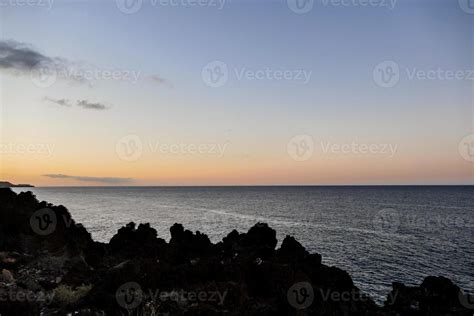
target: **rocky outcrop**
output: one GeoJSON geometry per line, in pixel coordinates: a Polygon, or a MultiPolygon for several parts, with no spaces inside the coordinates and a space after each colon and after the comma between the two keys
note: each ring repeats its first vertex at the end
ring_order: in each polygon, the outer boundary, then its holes
{"type": "Polygon", "coordinates": [[[378,306],[355,286],[349,274],[341,269],[324,265],[319,254],[311,254],[293,237],[287,235],[277,250],[276,231],[263,223],[258,223],[246,233],[230,232],[221,242],[213,244],[206,235],[199,232],[193,233],[177,223],[170,228],[171,238],[169,242],[159,238],[155,229],[146,224],[131,223],[121,228],[108,244],[94,242],[84,227],[74,222],[66,208],[38,201],[31,193],[16,194],[8,189],[0,189],[0,315],[63,315],[71,313],[77,315],[348,315],[472,315],[472,311],[463,299],[459,288],[447,279],[440,277],[427,277],[419,287],[409,287],[396,282],[383,307],[378,306]]]}

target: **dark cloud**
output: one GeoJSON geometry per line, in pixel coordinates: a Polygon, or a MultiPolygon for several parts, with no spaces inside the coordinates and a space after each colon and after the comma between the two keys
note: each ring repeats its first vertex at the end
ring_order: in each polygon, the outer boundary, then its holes
{"type": "MultiPolygon", "coordinates": [[[[42,74],[46,72],[70,83],[86,84],[90,87],[93,87],[93,82],[103,80],[117,80],[132,81],[134,84],[138,79],[140,72],[102,69],[96,66],[81,63],[73,62],[64,58],[47,56],[35,49],[32,45],[12,40],[0,40],[0,70],[6,71],[18,75],[26,75],[30,76],[33,71],[42,74]],[[118,73],[119,79],[114,79],[113,73],[118,73]]],[[[151,75],[150,80],[157,84],[173,87],[172,83],[166,79],[158,75],[151,75]]],[[[95,104],[86,102],[77,105],[97,109],[106,109],[100,104],[95,104]]]]}
{"type": "MultiPolygon", "coordinates": [[[[58,76],[60,72],[66,73],[75,66],[68,60],[58,57],[50,57],[41,53],[28,44],[12,40],[0,40],[0,71],[4,71],[16,75],[21,75],[30,76],[33,74],[48,74],[52,76],[58,76]]],[[[62,75],[63,79],[73,83],[85,83],[86,81],[82,78],[78,78],[62,75]]]]}
{"type": "Polygon", "coordinates": [[[5,41],[0,41],[0,69],[24,71],[29,71],[36,68],[41,66],[50,65],[55,63],[55,59],[46,56],[33,49],[30,45],[11,40],[5,41]]]}
{"type": "Polygon", "coordinates": [[[42,176],[55,179],[69,179],[84,182],[93,182],[109,184],[124,184],[132,182],[134,180],[131,178],[107,177],[99,177],[77,176],[73,176],[61,174],[46,174],[42,176]]]}
{"type": "Polygon", "coordinates": [[[78,106],[86,109],[101,110],[105,110],[109,108],[104,104],[96,102],[92,102],[85,100],[78,100],[76,104],[78,106]]]}
{"type": "Polygon", "coordinates": [[[72,104],[70,100],[66,99],[56,99],[48,97],[45,97],[44,100],[47,101],[63,106],[67,106],[68,107],[72,106],[72,104]]]}

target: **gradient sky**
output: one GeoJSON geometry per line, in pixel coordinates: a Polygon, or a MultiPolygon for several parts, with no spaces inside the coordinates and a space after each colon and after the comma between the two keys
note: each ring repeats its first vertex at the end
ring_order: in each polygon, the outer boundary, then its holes
{"type": "Polygon", "coordinates": [[[458,0],[397,0],[393,9],[381,6],[361,6],[364,0],[346,0],[345,5],[315,0],[311,11],[303,14],[294,13],[286,1],[227,1],[221,11],[217,7],[184,5],[193,0],[178,0],[175,5],[157,5],[145,0],[137,13],[123,14],[115,1],[54,1],[50,9],[45,5],[19,5],[19,0],[0,0],[0,33],[3,44],[18,45],[79,70],[111,70],[139,74],[137,83],[127,79],[116,80],[100,77],[83,82],[69,78],[59,78],[47,88],[36,86],[29,73],[17,74],[14,68],[1,67],[3,55],[0,48],[1,126],[0,143],[0,180],[38,185],[160,185],[316,184],[474,184],[474,163],[463,158],[463,137],[474,133],[474,44],[474,14],[464,11],[458,0]],[[237,76],[241,70],[285,70],[295,75],[301,70],[311,74],[308,80],[279,80],[265,76],[260,80],[237,76]],[[400,80],[392,87],[381,87],[374,76],[374,67],[385,61],[394,61],[399,66],[400,80]],[[228,80],[220,87],[210,87],[205,78],[207,64],[216,60],[227,64],[228,80]],[[461,71],[467,78],[447,80],[439,74],[432,80],[409,77],[413,70],[438,71],[461,71]],[[324,151],[326,144],[342,144],[377,145],[377,153],[324,151]],[[295,159],[292,143],[296,134],[315,144],[313,153],[303,159],[295,159]],[[139,151],[130,157],[123,152],[127,144],[138,145],[139,151]],[[387,144],[397,149],[393,155],[382,151],[387,144]],[[201,153],[189,151],[194,146],[204,148],[201,153]],[[222,155],[213,152],[213,147],[225,149],[222,155]],[[168,148],[185,147],[174,153],[168,148]],[[58,104],[62,98],[69,106],[58,104]]]}

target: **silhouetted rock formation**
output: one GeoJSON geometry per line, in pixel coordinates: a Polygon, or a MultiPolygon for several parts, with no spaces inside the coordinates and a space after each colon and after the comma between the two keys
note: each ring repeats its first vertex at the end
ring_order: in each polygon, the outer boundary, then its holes
{"type": "Polygon", "coordinates": [[[219,243],[213,244],[206,235],[199,232],[193,233],[177,223],[170,228],[171,236],[169,243],[157,237],[157,231],[148,225],[131,223],[121,228],[108,244],[94,242],[85,228],[74,222],[66,208],[38,201],[31,193],[16,194],[9,189],[0,189],[0,315],[63,315],[71,312],[78,315],[270,315],[472,315],[457,286],[444,277],[427,277],[419,287],[409,287],[396,282],[383,307],[378,306],[355,287],[348,273],[340,269],[322,264],[320,254],[309,254],[302,245],[291,236],[286,236],[278,250],[277,246],[276,232],[266,224],[258,223],[246,233],[231,232],[219,243]]]}

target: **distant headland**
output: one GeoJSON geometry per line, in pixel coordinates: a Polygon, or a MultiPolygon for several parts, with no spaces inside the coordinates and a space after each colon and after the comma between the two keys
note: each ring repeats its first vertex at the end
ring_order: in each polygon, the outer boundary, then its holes
{"type": "Polygon", "coordinates": [[[34,187],[33,185],[27,184],[12,184],[11,182],[5,181],[0,181],[0,188],[4,188],[17,187],[34,187]]]}

